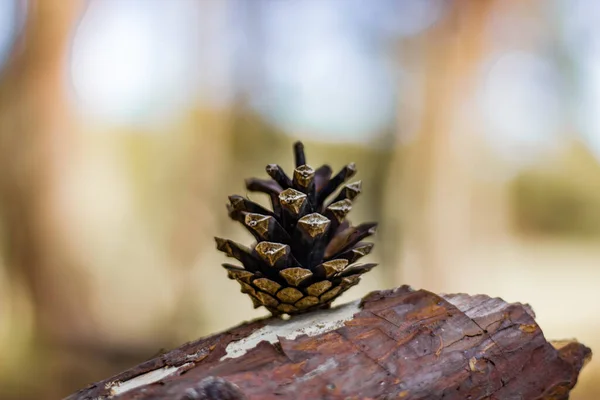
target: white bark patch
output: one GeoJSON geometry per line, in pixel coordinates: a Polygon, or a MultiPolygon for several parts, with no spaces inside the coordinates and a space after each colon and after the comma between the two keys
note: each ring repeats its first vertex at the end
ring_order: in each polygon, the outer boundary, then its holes
{"type": "Polygon", "coordinates": [[[255,331],[250,335],[240,340],[229,343],[226,349],[226,354],[220,359],[237,358],[242,356],[255,347],[262,341],[266,341],[273,344],[277,342],[279,337],[292,340],[301,335],[315,336],[324,333],[337,329],[343,326],[345,322],[351,320],[355,314],[360,311],[360,299],[329,310],[321,310],[293,317],[289,320],[278,320],[255,331]]]}
{"type": "Polygon", "coordinates": [[[337,368],[339,364],[332,358],[328,358],[326,362],[318,366],[318,367],[304,375],[296,379],[297,382],[305,382],[325,373],[330,370],[337,368]]]}
{"type": "Polygon", "coordinates": [[[193,363],[187,363],[177,367],[165,367],[142,374],[126,381],[113,383],[110,388],[110,392],[111,396],[116,396],[137,388],[157,382],[169,376],[190,366],[193,363]]]}

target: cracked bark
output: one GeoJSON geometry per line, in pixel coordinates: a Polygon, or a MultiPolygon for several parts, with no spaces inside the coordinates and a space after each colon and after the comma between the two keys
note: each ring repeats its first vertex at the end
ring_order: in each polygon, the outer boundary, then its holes
{"type": "Polygon", "coordinates": [[[94,384],[70,396],[67,400],[108,398],[129,399],[371,399],[567,399],[585,362],[591,358],[591,350],[575,341],[548,342],[534,319],[535,315],[528,305],[509,304],[500,299],[481,295],[438,295],[404,286],[393,290],[374,292],[364,298],[356,309],[350,309],[351,304],[286,321],[269,318],[242,324],[227,331],[189,343],[106,380],[94,384]],[[352,311],[341,320],[335,322],[344,306],[352,311]]]}

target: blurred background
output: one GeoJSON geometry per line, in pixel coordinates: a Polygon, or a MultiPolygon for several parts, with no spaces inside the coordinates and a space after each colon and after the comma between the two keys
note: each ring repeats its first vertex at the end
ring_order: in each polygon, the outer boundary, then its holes
{"type": "MultiPolygon", "coordinates": [[[[226,259],[215,250],[214,235],[251,243],[250,237],[226,217],[227,194],[246,194],[242,180],[249,176],[266,177],[265,164],[278,163],[291,170],[293,141],[303,139],[312,166],[328,162],[336,169],[355,160],[365,191],[351,213],[352,221],[380,220],[376,250],[370,259],[381,264],[340,301],[355,299],[370,291],[406,284],[436,292],[482,293],[531,304],[548,339],[576,338],[595,349],[600,346],[600,2],[593,0],[253,0],[0,0],[0,399],[56,399],[183,343],[262,315],[219,265],[226,259]]],[[[600,359],[587,366],[572,399],[600,399],[600,359]]]]}

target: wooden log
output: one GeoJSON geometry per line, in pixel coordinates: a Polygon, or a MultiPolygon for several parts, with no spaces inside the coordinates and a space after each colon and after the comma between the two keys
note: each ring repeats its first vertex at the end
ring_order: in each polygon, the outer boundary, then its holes
{"type": "Polygon", "coordinates": [[[403,286],[393,290],[373,292],[361,300],[330,309],[309,313],[286,320],[267,318],[242,324],[227,331],[194,341],[71,395],[67,399],[248,399],[461,399],[567,399],[585,362],[591,358],[591,350],[575,341],[548,342],[534,319],[534,313],[528,305],[507,303],[500,299],[483,295],[471,296],[463,294],[440,295],[403,286]]]}

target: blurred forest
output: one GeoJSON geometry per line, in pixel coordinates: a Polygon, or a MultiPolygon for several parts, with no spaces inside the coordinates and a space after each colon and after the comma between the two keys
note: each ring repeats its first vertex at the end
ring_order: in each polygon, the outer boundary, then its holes
{"type": "MultiPolygon", "coordinates": [[[[355,299],[373,290],[406,284],[436,292],[482,293],[532,304],[547,338],[577,338],[595,350],[600,344],[600,100],[600,3],[593,0],[344,0],[201,0],[3,0],[0,4],[0,399],[53,399],[147,359],[166,349],[262,315],[218,265],[226,260],[214,250],[213,235],[250,243],[250,237],[226,217],[225,203],[229,194],[246,195],[243,178],[265,175],[265,164],[278,163],[290,170],[294,140],[304,140],[310,165],[331,164],[334,169],[356,161],[364,192],[351,215],[353,221],[380,220],[373,261],[381,264],[341,301],[355,299]]],[[[600,360],[591,360],[571,398],[577,400],[600,398],[600,360]]]]}

